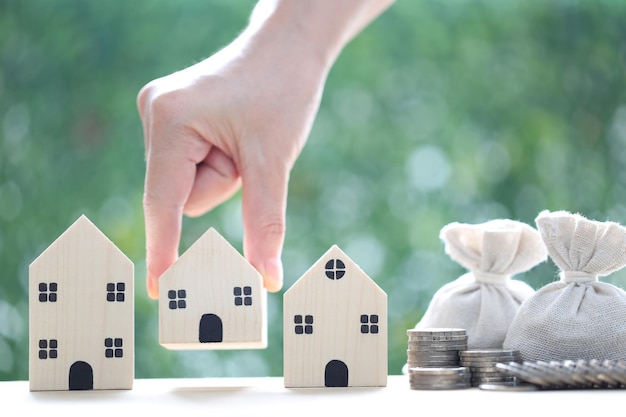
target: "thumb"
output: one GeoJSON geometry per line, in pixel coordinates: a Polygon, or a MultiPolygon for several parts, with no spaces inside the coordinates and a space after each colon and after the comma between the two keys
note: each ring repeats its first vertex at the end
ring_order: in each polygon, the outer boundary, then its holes
{"type": "Polygon", "coordinates": [[[263,167],[255,164],[242,173],[242,210],[244,233],[244,254],[247,260],[260,272],[263,277],[265,288],[271,292],[278,292],[283,286],[283,270],[281,256],[286,229],[286,206],[289,172],[285,167],[267,166],[263,167]]]}

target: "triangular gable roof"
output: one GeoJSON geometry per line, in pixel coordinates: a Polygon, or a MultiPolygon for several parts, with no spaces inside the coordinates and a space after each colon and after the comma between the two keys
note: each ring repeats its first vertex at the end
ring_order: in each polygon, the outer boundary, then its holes
{"type": "Polygon", "coordinates": [[[184,266],[188,262],[197,262],[198,257],[211,257],[210,251],[214,251],[220,254],[220,259],[230,262],[235,261],[240,262],[242,267],[250,270],[259,275],[259,278],[262,279],[259,272],[241,255],[239,251],[232,246],[215,228],[211,227],[190,246],[176,261],[169,269],[164,272],[162,278],[166,278],[171,276],[177,276],[176,271],[184,266]]]}
{"type": "Polygon", "coordinates": [[[350,274],[350,279],[355,279],[366,280],[374,288],[381,292],[384,292],[369,275],[364,272],[339,246],[333,245],[286,291],[284,295],[288,296],[289,293],[298,291],[299,286],[305,286],[306,281],[316,278],[312,272],[314,270],[326,265],[320,265],[330,259],[341,259],[345,265],[346,274],[350,274]]]}
{"type": "MultiPolygon", "coordinates": [[[[132,263],[130,259],[93,223],[83,214],[69,227],[31,263],[31,267],[43,261],[47,258],[55,255],[61,249],[73,245],[77,242],[84,244],[87,242],[91,242],[101,248],[107,247],[121,260],[132,263]]],[[[76,253],[77,257],[83,254],[83,250],[87,251],[91,248],[85,248],[78,244],[76,253]]]]}

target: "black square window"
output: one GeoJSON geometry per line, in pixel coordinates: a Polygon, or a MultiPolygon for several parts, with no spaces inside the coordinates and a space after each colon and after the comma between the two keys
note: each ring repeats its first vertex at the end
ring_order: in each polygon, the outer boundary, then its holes
{"type": "Polygon", "coordinates": [[[123,338],[105,338],[104,342],[105,350],[104,355],[105,353],[105,358],[119,358],[123,357],[123,338]]]}
{"type": "Polygon", "coordinates": [[[168,290],[168,299],[170,300],[168,304],[169,309],[186,309],[186,289],[180,289],[178,290],[168,290]]]}
{"type": "Polygon", "coordinates": [[[106,297],[107,302],[125,302],[125,282],[118,282],[116,283],[106,283],[106,290],[107,292],[106,297]]]}
{"type": "Polygon", "coordinates": [[[57,291],[58,287],[56,281],[51,283],[39,283],[38,288],[39,292],[39,296],[38,298],[40,302],[57,302],[57,291]]]}
{"type": "Polygon", "coordinates": [[[313,334],[313,315],[307,315],[303,316],[301,315],[294,315],[294,328],[295,334],[301,335],[302,334],[313,334]]]}
{"type": "Polygon", "coordinates": [[[233,287],[234,301],[234,305],[237,306],[252,306],[252,288],[249,286],[242,287],[233,287]]]}
{"type": "Polygon", "coordinates": [[[38,357],[43,360],[48,359],[56,359],[58,356],[58,343],[57,339],[49,339],[51,340],[44,339],[40,339],[38,343],[39,348],[38,357]]]}
{"type": "Polygon", "coordinates": [[[379,328],[378,324],[379,320],[379,316],[375,314],[369,315],[364,314],[360,316],[360,332],[363,334],[379,334],[379,328]]]}

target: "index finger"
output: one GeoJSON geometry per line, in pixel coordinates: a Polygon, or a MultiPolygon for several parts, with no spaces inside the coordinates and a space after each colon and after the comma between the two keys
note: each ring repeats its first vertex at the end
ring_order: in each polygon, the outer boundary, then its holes
{"type": "Polygon", "coordinates": [[[158,279],[177,259],[181,233],[183,210],[193,187],[196,174],[196,166],[198,158],[202,159],[211,147],[206,142],[191,136],[177,138],[173,137],[162,140],[157,139],[151,145],[147,154],[145,188],[143,201],[145,220],[146,246],[147,290],[150,297],[158,300],[158,279]]]}

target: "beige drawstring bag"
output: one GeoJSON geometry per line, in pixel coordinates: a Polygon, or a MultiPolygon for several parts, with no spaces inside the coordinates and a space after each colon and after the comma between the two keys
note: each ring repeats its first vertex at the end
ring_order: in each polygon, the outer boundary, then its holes
{"type": "Polygon", "coordinates": [[[433,297],[424,315],[414,328],[440,327],[466,328],[469,349],[501,348],[510,324],[523,301],[534,294],[534,289],[522,281],[511,279],[515,275],[528,270],[547,259],[547,253],[537,230],[522,222],[506,219],[498,219],[479,224],[450,223],[441,229],[440,238],[444,241],[446,253],[454,260],[470,271],[440,288],[433,297]]]}
{"type": "Polygon", "coordinates": [[[539,290],[523,304],[510,327],[504,343],[504,348],[520,350],[524,360],[531,361],[613,359],[626,359],[626,292],[612,284],[599,281],[599,277],[606,276],[626,266],[626,228],[614,222],[602,222],[589,220],[581,215],[562,211],[553,212],[543,211],[537,216],[536,223],[548,251],[549,256],[560,270],[560,281],[548,284],[539,290]]]}

